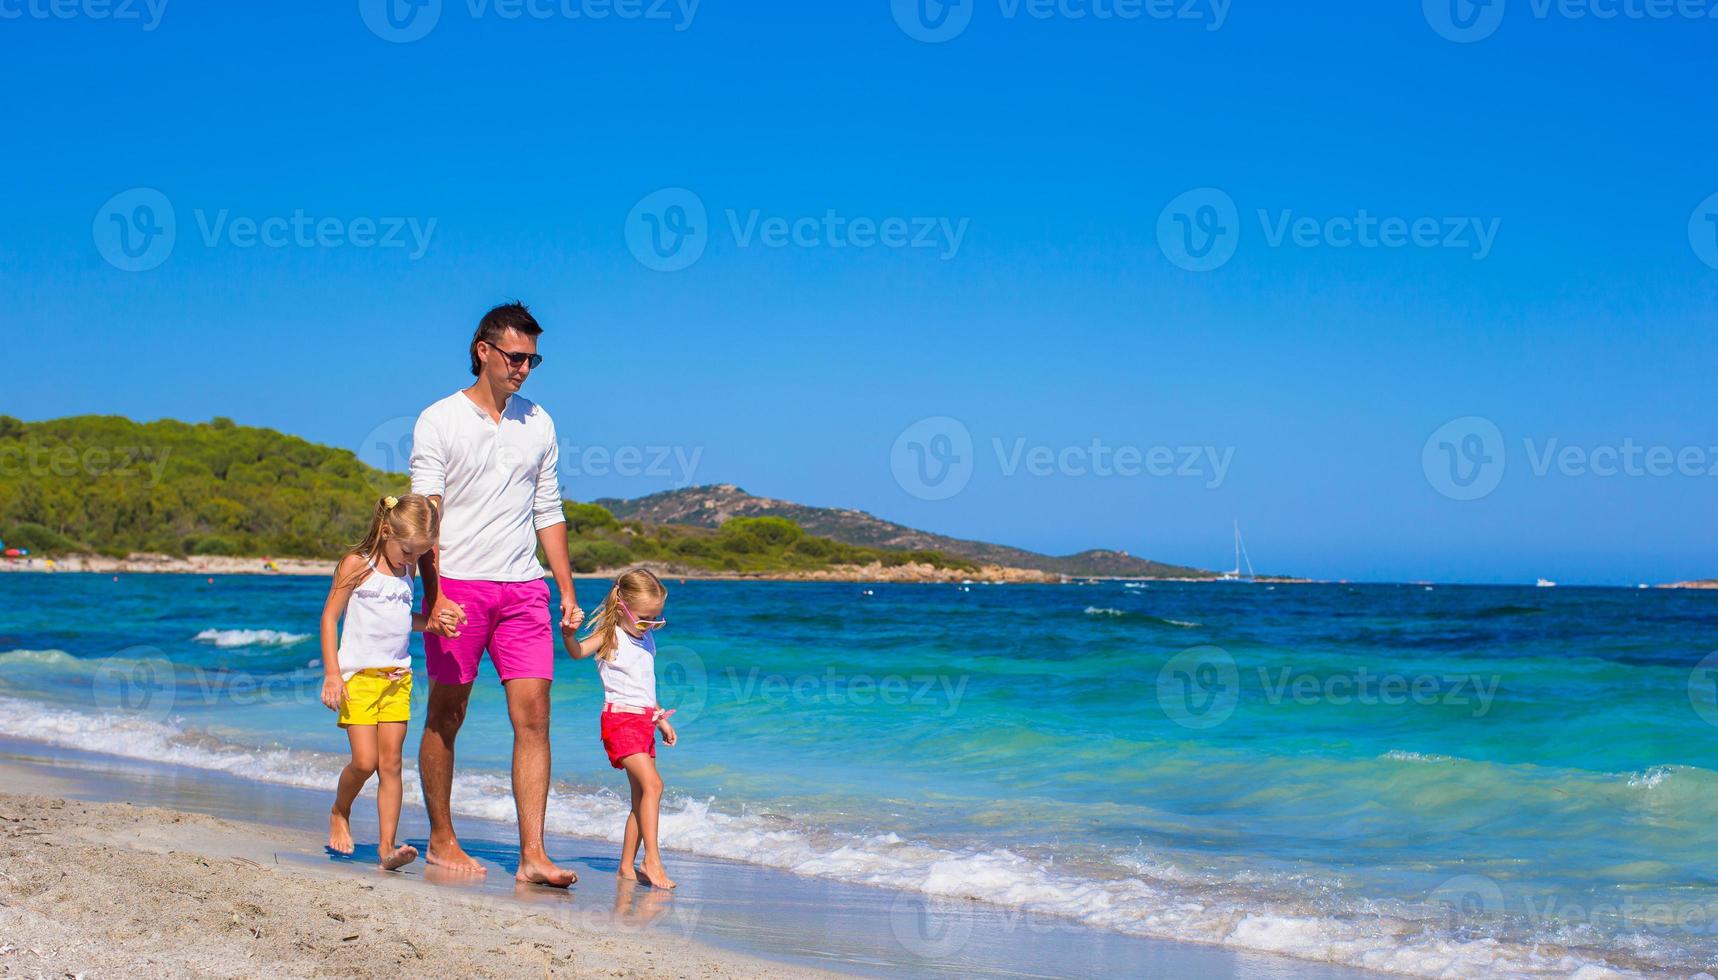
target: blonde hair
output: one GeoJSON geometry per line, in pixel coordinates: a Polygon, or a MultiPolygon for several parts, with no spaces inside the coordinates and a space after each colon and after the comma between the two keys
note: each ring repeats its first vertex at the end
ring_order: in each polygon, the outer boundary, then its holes
{"type": "MultiPolygon", "coordinates": [[[[409,493],[397,497],[385,496],[377,499],[369,528],[363,540],[348,553],[363,558],[373,564],[380,557],[384,540],[383,527],[394,539],[403,540],[422,537],[434,543],[439,535],[439,513],[426,496],[409,493]]],[[[363,581],[362,576],[357,576],[357,581],[363,581]]],[[[366,568],[362,574],[369,574],[366,568]]]]}
{"type": "Polygon", "coordinates": [[[615,631],[625,619],[618,605],[623,601],[633,610],[642,602],[653,599],[666,600],[668,591],[656,574],[643,567],[636,567],[622,571],[590,620],[591,635],[602,637],[601,645],[595,655],[599,660],[611,661],[618,646],[615,631]]]}

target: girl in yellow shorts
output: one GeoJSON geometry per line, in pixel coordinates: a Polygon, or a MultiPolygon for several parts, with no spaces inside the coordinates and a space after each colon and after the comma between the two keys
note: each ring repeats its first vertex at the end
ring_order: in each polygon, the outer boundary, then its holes
{"type": "Polygon", "coordinates": [[[392,871],[416,859],[416,848],[395,842],[402,799],[402,748],[409,720],[412,675],[409,642],[411,633],[424,631],[427,617],[413,610],[412,573],[420,558],[434,547],[439,531],[439,515],[426,497],[409,494],[379,499],[365,540],[339,562],[321,619],[321,640],[325,677],[321,698],[325,705],[339,714],[338,724],[348,733],[352,756],[340,776],[330,818],[329,848],[346,855],[355,850],[349,821],[352,804],[372,774],[378,775],[379,858],[381,867],[392,871]]]}

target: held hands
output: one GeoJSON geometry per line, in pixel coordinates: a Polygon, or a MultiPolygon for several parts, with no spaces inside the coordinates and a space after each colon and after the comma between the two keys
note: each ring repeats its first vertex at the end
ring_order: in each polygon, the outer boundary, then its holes
{"type": "Polygon", "coordinates": [[[453,639],[461,634],[458,627],[467,621],[467,617],[461,605],[441,596],[437,600],[427,619],[424,632],[453,639]]]}
{"type": "Polygon", "coordinates": [[[326,675],[321,694],[321,701],[330,710],[339,711],[348,699],[346,688],[341,677],[337,674],[326,675]]]}
{"type": "Polygon", "coordinates": [[[561,601],[561,609],[562,613],[561,626],[563,633],[570,631],[575,633],[585,619],[585,613],[575,602],[564,596],[561,601]]]}

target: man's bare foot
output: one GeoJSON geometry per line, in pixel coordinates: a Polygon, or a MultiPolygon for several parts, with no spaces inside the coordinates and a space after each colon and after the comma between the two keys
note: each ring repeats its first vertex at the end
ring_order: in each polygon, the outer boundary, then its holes
{"type": "Polygon", "coordinates": [[[330,811],[330,835],[328,847],[338,853],[345,855],[351,855],[354,850],[354,842],[351,835],[348,817],[335,810],[330,811]]]}
{"type": "Polygon", "coordinates": [[[399,869],[415,861],[418,856],[416,848],[408,844],[403,844],[394,849],[391,853],[382,853],[379,864],[382,869],[390,871],[399,869]]]}
{"type": "Polygon", "coordinates": [[[652,861],[646,861],[639,873],[640,878],[647,884],[655,888],[672,889],[676,887],[676,883],[668,877],[660,862],[652,861]]]}
{"type": "Polygon", "coordinates": [[[443,845],[431,840],[425,857],[426,863],[455,872],[471,874],[487,874],[487,868],[466,853],[456,840],[451,840],[443,845]]]}
{"type": "Polygon", "coordinates": [[[577,881],[577,875],[572,871],[559,868],[547,860],[521,860],[516,876],[516,881],[562,888],[568,887],[577,881]]]}

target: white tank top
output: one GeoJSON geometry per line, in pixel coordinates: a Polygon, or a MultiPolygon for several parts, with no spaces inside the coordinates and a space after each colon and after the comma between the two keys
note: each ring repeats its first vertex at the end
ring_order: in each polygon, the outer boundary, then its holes
{"type": "Polygon", "coordinates": [[[410,576],[400,577],[379,573],[373,561],[368,563],[371,571],[350,596],[343,621],[337,657],[342,674],[347,679],[360,670],[372,668],[411,668],[409,645],[412,629],[414,592],[410,576]]]}
{"type": "Polygon", "coordinates": [[[657,708],[654,660],[656,650],[652,634],[647,631],[641,641],[617,626],[614,630],[618,642],[612,660],[596,660],[604,692],[604,702],[636,707],[657,708]]]}

